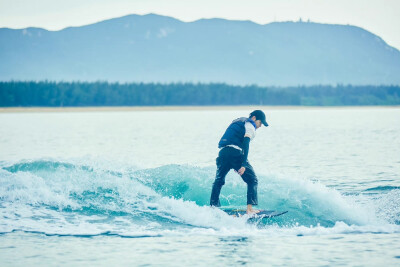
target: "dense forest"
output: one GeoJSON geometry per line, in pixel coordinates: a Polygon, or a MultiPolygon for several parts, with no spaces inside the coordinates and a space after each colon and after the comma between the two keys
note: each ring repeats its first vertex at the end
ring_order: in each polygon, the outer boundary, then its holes
{"type": "Polygon", "coordinates": [[[102,82],[53,82],[49,81],[35,82],[28,82],[13,81],[9,82],[0,82],[0,107],[46,107],[99,106],[155,106],[178,105],[295,105],[318,106],[367,105],[400,105],[400,86],[362,86],[340,85],[333,86],[325,85],[286,87],[260,87],[255,85],[237,86],[220,83],[203,84],[199,83],[173,83],[169,84],[149,83],[129,83],[125,84],[102,82]]]}

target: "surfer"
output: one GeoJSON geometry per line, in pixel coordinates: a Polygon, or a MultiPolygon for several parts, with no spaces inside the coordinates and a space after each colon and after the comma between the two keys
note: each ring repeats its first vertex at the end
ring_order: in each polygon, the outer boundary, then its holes
{"type": "Polygon", "coordinates": [[[225,184],[225,178],[228,172],[233,169],[239,174],[247,185],[247,214],[256,213],[260,211],[253,209],[253,206],[258,204],[257,193],[257,187],[258,181],[252,166],[250,164],[247,159],[249,150],[249,142],[255,137],[256,131],[261,125],[268,126],[264,112],[260,110],[255,110],[250,113],[249,118],[243,117],[237,119],[232,122],[227,129],[219,142],[218,146],[220,150],[216,162],[217,168],[216,177],[212,189],[210,201],[210,205],[219,207],[220,205],[219,197],[222,186],[225,184]]]}

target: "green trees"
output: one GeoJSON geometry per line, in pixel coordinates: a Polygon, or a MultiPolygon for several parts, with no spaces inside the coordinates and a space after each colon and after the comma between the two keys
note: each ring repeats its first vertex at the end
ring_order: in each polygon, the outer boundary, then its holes
{"type": "Polygon", "coordinates": [[[92,106],[149,106],[172,105],[297,105],[326,106],[349,105],[400,105],[400,86],[361,86],[341,85],[333,86],[325,85],[289,87],[261,87],[256,85],[238,86],[224,84],[180,83],[163,84],[155,83],[132,83],[126,84],[102,82],[53,82],[49,81],[31,82],[13,81],[9,82],[0,82],[0,107],[33,107],[92,106]]]}

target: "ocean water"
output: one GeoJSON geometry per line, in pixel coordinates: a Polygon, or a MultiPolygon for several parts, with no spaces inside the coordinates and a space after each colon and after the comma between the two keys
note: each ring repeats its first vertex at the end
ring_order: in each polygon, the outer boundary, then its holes
{"type": "MultiPolygon", "coordinates": [[[[270,126],[258,129],[256,138],[250,144],[249,159],[259,178],[259,208],[290,212],[279,217],[248,222],[246,218],[233,218],[218,209],[208,207],[210,193],[216,170],[217,142],[232,119],[249,114],[253,108],[240,107],[226,109],[123,111],[0,113],[0,266],[88,266],[110,266],[119,265],[142,266],[296,266],[369,266],[400,266],[400,107],[328,108],[264,108],[270,126]]],[[[226,207],[244,208],[246,203],[246,185],[236,173],[230,172],[221,193],[221,204],[226,207]]]]}

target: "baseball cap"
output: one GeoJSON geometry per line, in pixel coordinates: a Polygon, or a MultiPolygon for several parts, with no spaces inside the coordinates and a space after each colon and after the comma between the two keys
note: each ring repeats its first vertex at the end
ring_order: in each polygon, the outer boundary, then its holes
{"type": "Polygon", "coordinates": [[[268,126],[268,122],[267,124],[265,114],[263,111],[259,110],[254,110],[254,111],[250,113],[250,117],[255,116],[256,118],[256,120],[260,120],[264,126],[268,126]]]}

